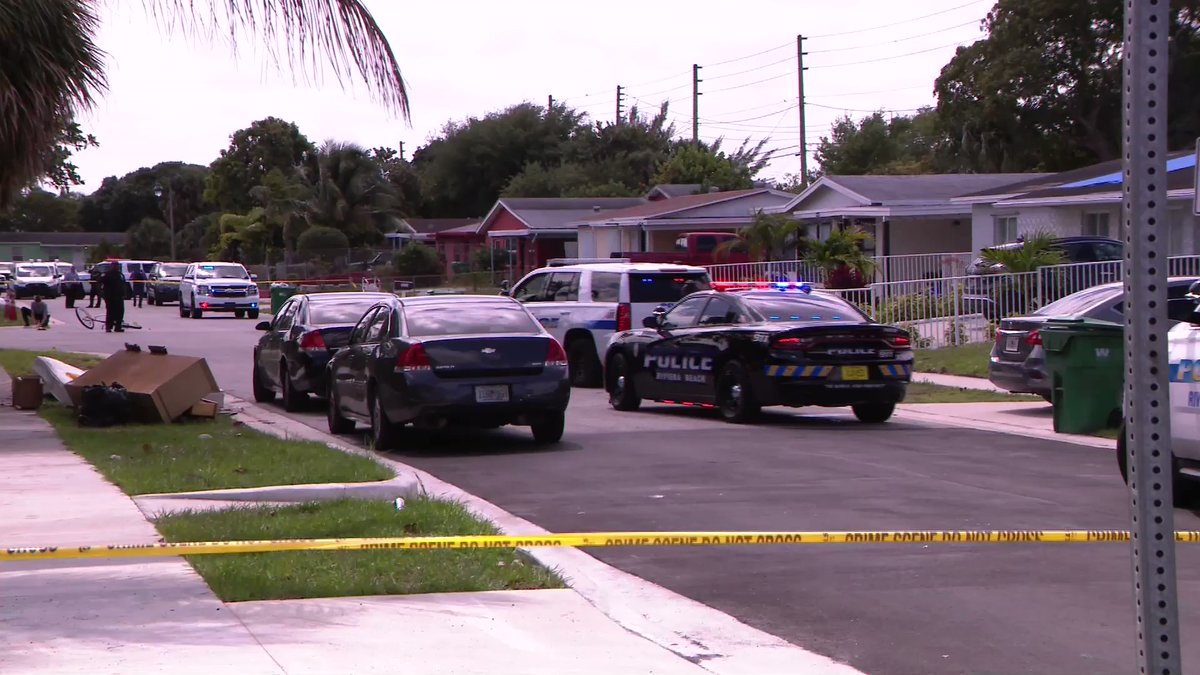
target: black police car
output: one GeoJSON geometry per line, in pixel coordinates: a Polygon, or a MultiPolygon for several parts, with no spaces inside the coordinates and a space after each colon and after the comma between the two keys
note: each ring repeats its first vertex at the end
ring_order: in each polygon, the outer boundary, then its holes
{"type": "Polygon", "coordinates": [[[605,385],[613,408],[628,411],[637,409],[643,399],[715,407],[728,422],[751,422],[763,406],[851,406],[858,420],[877,424],[890,418],[897,403],[903,400],[911,376],[913,357],[909,335],[900,328],[875,323],[852,304],[835,295],[824,293],[794,282],[772,282],[743,286],[714,283],[716,289],[691,294],[669,309],[644,319],[644,328],[616,334],[610,342],[605,361],[605,385]]]}

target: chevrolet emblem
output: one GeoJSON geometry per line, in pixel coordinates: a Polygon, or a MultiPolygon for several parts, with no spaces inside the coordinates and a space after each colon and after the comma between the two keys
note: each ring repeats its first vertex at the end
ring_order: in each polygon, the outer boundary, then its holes
{"type": "Polygon", "coordinates": [[[489,347],[485,347],[480,351],[484,354],[494,354],[496,350],[493,348],[489,347]]]}

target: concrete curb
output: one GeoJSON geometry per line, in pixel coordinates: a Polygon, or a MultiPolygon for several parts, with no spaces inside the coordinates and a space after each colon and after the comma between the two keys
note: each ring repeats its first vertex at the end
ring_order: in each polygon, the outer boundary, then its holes
{"type": "MultiPolygon", "coordinates": [[[[560,573],[576,593],[626,630],[640,636],[717,675],[758,675],[764,673],[801,673],[815,675],[864,675],[858,670],[802,648],[743,623],[729,615],[610,566],[580,550],[569,548],[532,548],[523,551],[539,563],[560,573]]],[[[458,501],[479,516],[491,521],[505,534],[534,536],[550,532],[493,504],[425,472],[358,447],[268,409],[226,394],[226,403],[250,428],[279,437],[318,441],[339,450],[372,457],[415,479],[421,494],[458,501]]]]}
{"type": "Polygon", "coordinates": [[[137,495],[133,499],[143,513],[152,518],[163,514],[180,511],[218,510],[230,508],[265,505],[282,506],[314,501],[331,501],[341,499],[392,500],[420,494],[421,487],[414,475],[403,474],[389,480],[361,483],[334,483],[260,487],[187,492],[137,495]]]}
{"type": "Polygon", "coordinates": [[[991,422],[975,419],[960,419],[930,410],[921,410],[920,407],[926,405],[950,405],[948,404],[901,404],[897,408],[896,417],[921,424],[965,428],[1008,434],[1110,450],[1115,450],[1115,440],[1085,435],[1066,434],[1001,423],[991,422]]]}

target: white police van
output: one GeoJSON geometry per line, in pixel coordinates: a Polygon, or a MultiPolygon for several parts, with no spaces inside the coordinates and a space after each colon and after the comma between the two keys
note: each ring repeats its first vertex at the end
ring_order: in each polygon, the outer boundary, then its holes
{"type": "Polygon", "coordinates": [[[632,263],[625,259],[564,259],[548,260],[548,266],[534,270],[504,292],[522,303],[564,347],[567,353],[572,385],[583,387],[598,387],[602,380],[601,355],[614,332],[626,331],[638,325],[658,307],[672,305],[690,293],[711,288],[707,271],[703,267],[651,263],[632,263]]]}
{"type": "MultiPolygon", "coordinates": [[[[1194,313],[1191,321],[1179,321],[1168,331],[1169,395],[1171,433],[1171,446],[1174,467],[1173,476],[1174,497],[1177,505],[1186,505],[1200,495],[1200,313],[1194,313]]],[[[1117,447],[1118,464],[1123,478],[1127,476],[1125,437],[1125,429],[1122,428],[1117,447]]],[[[1200,280],[1192,285],[1187,297],[1200,302],[1200,280]]]]}

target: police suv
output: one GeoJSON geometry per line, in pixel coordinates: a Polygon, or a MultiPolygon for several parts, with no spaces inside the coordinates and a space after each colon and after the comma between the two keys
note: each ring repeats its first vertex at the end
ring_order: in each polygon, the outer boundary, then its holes
{"type": "Polygon", "coordinates": [[[571,380],[574,386],[598,387],[602,379],[602,357],[611,335],[638,326],[658,308],[669,307],[690,293],[710,288],[709,276],[703,267],[647,263],[631,263],[626,259],[555,259],[524,277],[504,293],[521,302],[564,347],[567,353],[571,380]]]}
{"type": "MultiPolygon", "coordinates": [[[[1200,495],[1200,462],[1200,314],[1193,313],[1190,321],[1179,321],[1168,331],[1169,395],[1174,497],[1177,505],[1187,505],[1200,495]]],[[[1117,445],[1117,460],[1122,477],[1127,480],[1127,463],[1125,430],[1122,426],[1117,445]]],[[[1200,303],[1200,280],[1192,285],[1188,297],[1200,303]]]]}

